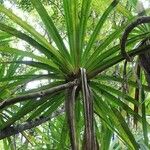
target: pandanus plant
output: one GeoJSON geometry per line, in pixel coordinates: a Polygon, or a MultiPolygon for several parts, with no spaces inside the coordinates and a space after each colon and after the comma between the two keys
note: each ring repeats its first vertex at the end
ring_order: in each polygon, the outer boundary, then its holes
{"type": "MultiPolygon", "coordinates": [[[[111,3],[101,16],[95,26],[93,26],[92,34],[88,30],[88,21],[92,8],[92,0],[63,0],[63,12],[65,23],[65,29],[64,33],[68,38],[64,40],[61,36],[63,31],[59,32],[52,19],[44,7],[39,0],[30,0],[38,13],[52,42],[50,42],[30,25],[1,4],[0,7],[0,13],[6,16],[23,29],[20,31],[4,23],[0,23],[0,30],[10,35],[25,41],[35,49],[39,51],[42,56],[37,55],[33,52],[26,51],[6,45],[0,45],[0,52],[7,53],[15,55],[17,59],[6,62],[13,64],[23,64],[37,68],[24,73],[24,75],[16,75],[15,72],[9,76],[3,75],[0,80],[2,84],[0,107],[0,139],[2,139],[35,127],[47,121],[51,118],[52,113],[65,104],[65,112],[64,125],[62,130],[62,134],[58,148],[63,149],[66,143],[65,132],[69,133],[71,149],[76,150],[83,148],[87,150],[108,149],[109,147],[112,135],[115,132],[127,146],[130,149],[139,149],[139,145],[127,124],[126,119],[121,112],[123,110],[140,122],[143,127],[143,135],[145,143],[148,147],[147,129],[150,127],[146,120],[145,108],[144,101],[144,91],[149,91],[149,86],[143,85],[141,76],[137,81],[128,80],[128,84],[133,88],[138,89],[136,93],[141,92],[138,96],[134,98],[130,94],[119,89],[120,85],[124,84],[125,80],[119,76],[113,77],[107,73],[114,65],[119,63],[126,59],[139,55],[141,63],[142,62],[146,52],[150,47],[149,45],[144,46],[134,47],[140,40],[146,39],[149,35],[148,26],[140,26],[138,30],[134,30],[129,36],[129,34],[133,28],[140,24],[149,22],[149,17],[139,19],[133,22],[136,18],[124,7],[116,0],[111,3]],[[117,9],[117,13],[122,13],[126,19],[125,23],[117,26],[117,28],[111,29],[109,34],[101,38],[99,43],[97,39],[102,32],[103,26],[112,12],[117,9]],[[13,93],[9,92],[21,85],[36,80],[41,80],[44,79],[49,79],[49,84],[45,86],[39,87],[33,90],[22,91],[22,90],[13,93]],[[130,23],[123,36],[121,42],[121,47],[118,40],[121,36],[126,26],[130,23]],[[37,70],[46,70],[48,73],[35,74],[37,70]],[[139,114],[137,110],[142,104],[142,115],[139,114]],[[31,61],[25,61],[22,57],[28,57],[32,59],[31,61]],[[125,52],[125,45],[132,50],[125,52]],[[109,83],[111,81],[117,83],[117,87],[109,83]],[[10,89],[5,96],[4,89],[10,89]],[[87,40],[87,34],[91,34],[87,40]],[[141,98],[143,102],[137,101],[141,98]],[[69,129],[64,131],[64,128],[69,129]],[[127,39],[128,34],[129,38],[127,39]]],[[[140,64],[146,71],[145,63],[140,64]]],[[[14,70],[18,68],[13,67],[14,70]]]]}

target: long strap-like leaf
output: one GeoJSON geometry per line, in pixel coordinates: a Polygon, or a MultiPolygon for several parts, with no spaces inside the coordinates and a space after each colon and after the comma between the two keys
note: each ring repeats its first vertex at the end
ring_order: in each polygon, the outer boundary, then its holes
{"type": "MultiPolygon", "coordinates": [[[[47,55],[47,56],[51,56],[49,50],[47,49],[32,38],[24,33],[23,33],[20,31],[16,30],[16,29],[6,25],[7,24],[0,23],[0,30],[10,34],[17,37],[18,38],[19,38],[27,42],[33,46],[33,47],[37,48],[41,52],[47,55]]],[[[56,54],[55,52],[54,56],[56,54]]]]}
{"type": "Polygon", "coordinates": [[[42,69],[40,70],[45,70],[57,72],[58,71],[54,68],[46,64],[40,62],[34,61],[7,61],[3,62],[0,62],[2,64],[23,64],[37,68],[42,69]]]}
{"type": "MultiPolygon", "coordinates": [[[[92,72],[89,74],[88,73],[88,78],[91,78],[97,75],[103,71],[109,68],[125,59],[126,58],[122,58],[124,57],[120,54],[121,55],[114,56],[114,57],[107,60],[103,62],[102,61],[101,67],[100,67],[96,69],[92,72]]],[[[149,50],[150,49],[150,45],[145,45],[147,46],[144,46],[134,49],[128,53],[130,57],[132,57],[145,52],[149,50]]]]}
{"type": "Polygon", "coordinates": [[[135,139],[128,126],[120,112],[115,108],[112,107],[111,109],[112,109],[114,113],[117,117],[118,118],[118,122],[119,122],[122,128],[123,128],[127,135],[129,139],[132,143],[132,145],[135,149],[136,150],[140,149],[139,148],[139,146],[135,139]]]}
{"type": "Polygon", "coordinates": [[[52,59],[54,62],[55,63],[59,65],[60,66],[62,66],[59,68],[63,68],[62,71],[65,71],[66,69],[66,73],[67,72],[71,70],[71,68],[70,64],[67,63],[64,59],[59,52],[60,51],[55,51],[52,53],[50,53],[49,49],[46,48],[31,37],[22,32],[17,30],[2,23],[0,23],[0,30],[1,30],[17,37],[18,38],[19,38],[27,42],[34,47],[44,54],[48,57],[52,59]],[[70,69],[67,69],[69,67],[70,69]]]}
{"type": "Polygon", "coordinates": [[[39,43],[45,47],[45,48],[50,49],[48,50],[52,53],[55,53],[56,49],[43,37],[40,33],[35,30],[35,28],[30,25],[25,21],[24,21],[13,13],[11,10],[6,8],[2,5],[0,5],[0,12],[4,14],[8,17],[14,22],[20,26],[26,31],[32,35],[38,42],[39,43]]]}
{"type": "Polygon", "coordinates": [[[32,59],[34,59],[40,62],[48,65],[52,67],[57,68],[57,66],[49,59],[48,59],[45,57],[40,56],[36,55],[32,52],[24,51],[14,48],[7,46],[0,46],[0,52],[14,54],[17,56],[28,57],[32,59]]]}
{"type": "Polygon", "coordinates": [[[86,57],[89,52],[91,49],[93,45],[93,44],[95,41],[99,33],[102,28],[103,25],[107,19],[108,16],[114,8],[118,3],[119,1],[118,0],[114,0],[106,10],[103,14],[98,23],[97,24],[97,25],[94,30],[90,39],[84,52],[82,59],[83,59],[83,63],[85,63],[87,57],[86,57]]]}
{"type": "Polygon", "coordinates": [[[78,39],[79,41],[78,34],[79,36],[78,21],[79,23],[78,16],[78,0],[63,0],[63,4],[65,15],[65,21],[66,21],[68,37],[70,50],[71,58],[72,62],[76,69],[77,69],[80,62],[79,57],[80,57],[79,50],[79,44],[78,39]]]}
{"type": "Polygon", "coordinates": [[[40,16],[42,20],[45,25],[46,29],[48,33],[52,38],[58,48],[62,55],[63,56],[68,60],[69,58],[69,54],[63,42],[63,40],[60,35],[51,18],[48,14],[46,10],[40,1],[41,0],[31,0],[32,3],[35,8],[40,16]]]}
{"type": "MultiPolygon", "coordinates": [[[[90,67],[86,66],[88,74],[90,71],[91,73],[93,69],[94,70],[100,67],[103,62],[104,61],[109,58],[110,58],[116,55],[120,50],[120,44],[118,45],[116,45],[108,49],[106,47],[109,45],[107,44],[112,42],[111,39],[113,40],[115,36],[116,37],[117,36],[113,35],[115,32],[108,37],[110,38],[105,38],[107,39],[103,42],[102,43],[99,47],[98,50],[99,48],[99,54],[97,53],[98,54],[92,57],[95,59],[91,65],[88,66],[90,67]]],[[[127,46],[134,43],[139,42],[137,41],[144,39],[142,38],[146,38],[149,37],[149,33],[144,34],[146,33],[142,34],[142,36],[140,33],[140,36],[138,35],[131,38],[127,41],[126,46],[127,46]]],[[[119,30],[118,34],[120,32],[119,30]]],[[[86,62],[85,64],[87,65],[86,62]]]]}
{"type": "Polygon", "coordinates": [[[81,55],[83,51],[83,49],[85,36],[86,32],[86,28],[88,20],[89,12],[90,12],[90,8],[91,4],[90,6],[92,0],[82,0],[81,16],[80,22],[79,37],[79,48],[81,55]]]}

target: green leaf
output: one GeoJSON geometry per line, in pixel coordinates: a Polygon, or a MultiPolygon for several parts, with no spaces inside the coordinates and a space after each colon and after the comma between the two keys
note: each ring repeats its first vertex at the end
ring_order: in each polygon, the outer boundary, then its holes
{"type": "Polygon", "coordinates": [[[13,13],[11,10],[7,9],[2,5],[0,5],[0,12],[4,13],[6,16],[7,16],[13,21],[19,25],[25,30],[29,32],[31,35],[35,37],[36,40],[37,38],[37,41],[50,51],[50,52],[55,54],[55,48],[51,46],[49,42],[40,34],[31,26],[29,24],[28,25],[26,21],[24,21],[13,13]]]}
{"type": "Polygon", "coordinates": [[[50,100],[44,103],[33,112],[27,120],[28,121],[30,121],[35,118],[41,115],[43,116],[47,116],[52,114],[52,112],[54,112],[62,102],[62,98],[63,94],[59,94],[58,96],[55,96],[55,98],[53,98],[50,100]],[[45,111],[46,110],[48,111],[45,111]]]}
{"type": "Polygon", "coordinates": [[[105,101],[102,100],[101,97],[99,97],[96,93],[94,94],[95,98],[96,105],[97,111],[96,111],[99,115],[99,111],[104,111],[101,114],[104,121],[108,122],[106,116],[108,116],[111,121],[111,122],[115,128],[112,127],[112,124],[108,123],[109,127],[114,131],[117,132],[117,133],[126,143],[130,149],[134,149],[135,146],[137,149],[137,143],[136,143],[134,138],[132,134],[128,128],[128,126],[122,117],[121,116],[118,120],[118,114],[113,111],[115,109],[110,105],[106,104],[105,101]],[[124,126],[121,124],[125,122],[124,126]]]}
{"type": "MultiPolygon", "coordinates": [[[[90,11],[91,1],[93,0],[82,0],[81,16],[80,23],[79,28],[80,26],[79,31],[79,41],[78,39],[79,45],[80,55],[82,55],[83,51],[84,41],[86,34],[86,30],[88,19],[89,13],[90,15],[90,11]]],[[[77,56],[80,57],[82,56],[77,56]]]]}
{"type": "Polygon", "coordinates": [[[122,31],[123,31],[127,24],[126,24],[124,25],[123,25],[117,28],[114,32],[107,36],[108,37],[104,39],[106,40],[102,40],[104,41],[99,45],[101,46],[98,46],[89,58],[84,62],[84,66],[88,69],[94,65],[95,65],[96,59],[100,58],[98,56],[104,51],[107,46],[110,46],[108,45],[112,43],[110,42],[112,42],[120,36],[122,31]]]}
{"type": "Polygon", "coordinates": [[[128,126],[123,117],[117,109],[113,108],[111,108],[117,117],[120,127],[121,125],[122,127],[125,132],[127,136],[131,142],[134,148],[135,149],[139,149],[139,146],[136,141],[128,126]]]}
{"type": "Polygon", "coordinates": [[[15,122],[20,119],[28,113],[32,111],[38,106],[44,102],[45,101],[37,101],[39,102],[34,101],[30,101],[26,103],[23,107],[19,109],[17,113],[14,113],[12,117],[4,123],[3,124],[0,128],[1,130],[11,125],[15,122]]]}
{"type": "Polygon", "coordinates": [[[44,64],[46,64],[53,68],[57,69],[57,67],[51,60],[44,57],[38,56],[34,54],[31,52],[24,51],[14,48],[13,48],[6,46],[0,46],[0,51],[5,52],[3,53],[7,53],[19,55],[24,57],[28,57],[39,61],[40,62],[44,64]]]}
{"type": "Polygon", "coordinates": [[[69,55],[68,51],[65,46],[63,42],[63,40],[59,34],[59,33],[56,28],[51,18],[48,14],[41,2],[38,0],[31,0],[32,3],[35,8],[40,16],[43,22],[44,23],[47,30],[47,31],[54,41],[62,55],[65,59],[69,60],[69,55]]]}
{"type": "Polygon", "coordinates": [[[65,15],[65,21],[66,21],[68,37],[70,49],[70,53],[74,67],[75,67],[75,72],[79,71],[77,70],[79,66],[80,62],[80,56],[81,56],[79,48],[79,30],[78,23],[79,25],[78,15],[79,11],[78,10],[78,2],[80,1],[76,0],[72,0],[68,1],[69,0],[63,0],[63,3],[65,15]]]}
{"type": "Polygon", "coordinates": [[[65,149],[66,145],[66,143],[68,136],[69,133],[68,130],[69,132],[67,122],[67,118],[65,118],[63,122],[63,125],[60,137],[60,145],[59,143],[58,149],[65,149]]]}
{"type": "MultiPolygon", "coordinates": [[[[93,78],[93,81],[98,80],[99,82],[104,81],[108,81],[109,82],[113,81],[117,82],[121,84],[124,83],[124,79],[120,77],[111,76],[107,75],[101,75],[97,76],[94,80],[93,78]]],[[[128,79],[128,84],[133,87],[138,87],[138,84],[136,82],[129,80],[128,79]]],[[[148,86],[144,85],[141,86],[145,89],[143,90],[150,92],[150,90],[148,86]]]]}
{"type": "Polygon", "coordinates": [[[88,57],[86,57],[90,51],[92,47],[94,42],[95,42],[96,39],[98,34],[100,34],[100,32],[102,28],[103,25],[107,19],[108,16],[118,3],[120,1],[116,0],[114,1],[113,1],[103,14],[98,23],[97,24],[97,25],[94,30],[89,41],[83,54],[82,59],[84,61],[82,61],[84,65],[90,60],[90,58],[87,62],[86,59],[88,57]]]}
{"type": "Polygon", "coordinates": [[[95,85],[96,84],[99,89],[102,90],[109,91],[113,96],[114,94],[127,101],[132,103],[133,104],[137,105],[138,107],[139,103],[138,101],[134,99],[130,96],[125,93],[121,92],[121,91],[109,86],[107,86],[107,85],[96,82],[97,83],[93,82],[90,83],[92,84],[93,83],[95,85]]]}
{"type": "Polygon", "coordinates": [[[17,37],[27,42],[33,46],[33,47],[37,48],[40,52],[44,53],[47,57],[53,60],[55,64],[59,65],[62,71],[65,72],[70,73],[72,69],[72,67],[70,63],[68,62],[66,62],[66,61],[61,55],[58,50],[54,49],[52,50],[54,51],[50,51],[50,50],[46,48],[35,40],[29,36],[24,33],[21,33],[23,32],[17,30],[2,23],[0,23],[0,30],[4,31],[17,37]]]}
{"type": "Polygon", "coordinates": [[[122,14],[124,14],[122,15],[129,19],[132,19],[133,17],[133,16],[130,10],[129,10],[124,6],[123,6],[120,2],[117,6],[116,10],[122,14]]]}
{"type": "Polygon", "coordinates": [[[43,63],[34,61],[11,61],[9,62],[0,62],[3,64],[7,64],[11,63],[22,64],[28,65],[33,67],[40,68],[42,70],[53,71],[57,73],[59,71],[56,69],[55,68],[43,63]]]}
{"type": "MultiPolygon", "coordinates": [[[[96,57],[92,64],[88,70],[88,73],[92,72],[93,70],[97,70],[97,68],[100,68],[103,63],[104,60],[105,62],[112,58],[113,57],[119,52],[120,52],[120,45],[116,45],[108,49],[106,47],[106,51],[105,49],[101,51],[104,51],[102,52],[100,52],[100,53],[97,58],[96,57]]],[[[127,45],[131,46],[130,45],[135,43],[135,44],[144,38],[145,38],[149,37],[149,33],[148,32],[143,34],[137,35],[133,37],[128,40],[126,45],[127,45]]]]}
{"type": "Polygon", "coordinates": [[[3,124],[0,128],[1,130],[11,125],[15,122],[23,117],[27,114],[35,109],[42,104],[46,102],[49,98],[42,98],[39,100],[35,100],[37,99],[31,100],[30,100],[23,105],[18,111],[17,113],[14,113],[12,117],[4,123],[3,124]]]}
{"type": "Polygon", "coordinates": [[[6,25],[2,23],[0,23],[0,30],[1,30],[12,35],[17,37],[27,42],[32,45],[32,46],[36,48],[41,52],[47,55],[47,56],[51,56],[50,54],[54,55],[52,56],[56,56],[58,55],[55,51],[51,53],[50,52],[49,50],[40,44],[35,40],[29,36],[24,33],[23,33],[20,31],[16,30],[16,29],[6,25]]]}

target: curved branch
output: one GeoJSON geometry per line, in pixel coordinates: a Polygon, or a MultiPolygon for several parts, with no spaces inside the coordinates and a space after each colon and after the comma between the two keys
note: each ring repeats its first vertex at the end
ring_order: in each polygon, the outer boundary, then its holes
{"type": "Polygon", "coordinates": [[[128,36],[131,31],[136,27],[141,24],[148,23],[150,22],[150,17],[141,17],[139,18],[135,21],[126,27],[128,28],[125,29],[125,33],[124,31],[123,35],[121,39],[121,44],[120,42],[121,46],[121,53],[124,58],[128,61],[131,61],[131,59],[127,52],[126,53],[125,48],[128,36]]]}
{"type": "Polygon", "coordinates": [[[69,82],[65,84],[60,85],[55,87],[53,87],[49,89],[41,91],[28,94],[23,95],[13,98],[8,99],[3,101],[3,102],[0,103],[0,110],[1,110],[6,107],[10,105],[14,104],[18,102],[21,102],[27,100],[36,98],[40,97],[44,97],[49,95],[63,90],[73,86],[76,85],[77,85],[80,83],[76,80],[72,81],[74,82],[69,82]]]}
{"type": "Polygon", "coordinates": [[[124,63],[123,74],[123,79],[124,81],[122,85],[123,89],[123,92],[126,93],[128,92],[128,86],[127,73],[127,61],[126,59],[124,63]]]}

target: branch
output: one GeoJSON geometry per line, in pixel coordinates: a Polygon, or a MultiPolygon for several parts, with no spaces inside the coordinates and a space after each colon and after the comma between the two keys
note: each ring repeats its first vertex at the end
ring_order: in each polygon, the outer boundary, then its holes
{"type": "Polygon", "coordinates": [[[124,63],[123,74],[123,80],[124,82],[122,84],[123,89],[123,93],[128,93],[129,89],[128,90],[128,85],[127,72],[127,61],[126,59],[124,63]]]}
{"type": "Polygon", "coordinates": [[[80,149],[78,147],[77,137],[76,130],[76,126],[75,119],[76,121],[75,110],[75,100],[76,100],[75,98],[77,86],[75,86],[71,88],[66,91],[67,92],[65,104],[65,109],[67,121],[68,122],[69,132],[70,137],[71,145],[72,150],[76,150],[80,149]]]}
{"type": "Polygon", "coordinates": [[[125,48],[128,36],[131,31],[136,27],[141,24],[148,23],[150,22],[150,17],[141,17],[139,18],[135,21],[133,23],[129,24],[125,30],[125,33],[124,31],[121,41],[120,45],[121,43],[121,53],[124,58],[128,61],[131,61],[131,59],[127,52],[126,53],[125,48]]]}
{"type": "Polygon", "coordinates": [[[55,87],[53,87],[49,89],[37,92],[27,94],[13,98],[8,99],[3,101],[3,102],[0,103],[0,110],[10,105],[15,104],[15,103],[24,101],[29,99],[33,99],[35,98],[49,96],[49,95],[63,90],[73,86],[76,85],[80,84],[79,83],[78,80],[74,80],[73,82],[69,82],[65,84],[60,85],[55,87]]]}
{"type": "Polygon", "coordinates": [[[17,125],[13,127],[8,127],[2,130],[0,130],[0,140],[5,138],[19,133],[24,131],[35,127],[40,125],[45,122],[51,119],[52,118],[53,118],[63,113],[64,111],[65,110],[60,110],[60,111],[56,113],[52,116],[45,117],[41,116],[39,118],[32,121],[27,122],[19,125],[17,125]]]}
{"type": "Polygon", "coordinates": [[[97,148],[96,139],[96,135],[94,131],[94,127],[93,122],[94,124],[94,120],[93,117],[94,119],[93,104],[92,93],[88,85],[88,83],[86,73],[86,69],[82,68],[81,69],[81,77],[82,85],[83,101],[84,117],[85,128],[84,131],[84,140],[83,149],[90,150],[94,149],[95,150],[99,148],[97,148]]]}

